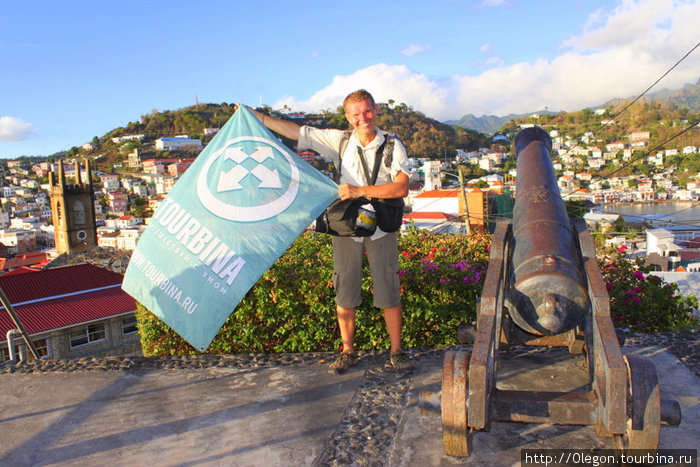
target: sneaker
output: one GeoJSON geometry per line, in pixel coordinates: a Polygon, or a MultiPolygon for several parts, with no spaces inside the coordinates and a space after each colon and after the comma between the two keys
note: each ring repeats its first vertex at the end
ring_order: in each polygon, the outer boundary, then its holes
{"type": "Polygon", "coordinates": [[[346,372],[348,368],[356,364],[358,358],[356,354],[352,353],[342,352],[329,366],[329,373],[334,374],[341,374],[346,372]]]}
{"type": "Polygon", "coordinates": [[[396,369],[401,370],[412,369],[414,366],[409,357],[405,352],[399,352],[390,355],[390,362],[392,366],[396,369]]]}

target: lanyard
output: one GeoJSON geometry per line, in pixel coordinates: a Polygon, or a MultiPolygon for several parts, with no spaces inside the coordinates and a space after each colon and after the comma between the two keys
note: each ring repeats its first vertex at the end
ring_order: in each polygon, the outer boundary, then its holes
{"type": "Polygon", "coordinates": [[[381,161],[384,155],[383,156],[384,147],[386,143],[386,139],[380,146],[377,150],[375,154],[375,159],[373,169],[372,177],[370,178],[368,166],[367,162],[364,156],[364,153],[362,149],[358,144],[357,148],[358,156],[362,165],[367,184],[370,185],[374,185],[377,179],[381,161]]]}

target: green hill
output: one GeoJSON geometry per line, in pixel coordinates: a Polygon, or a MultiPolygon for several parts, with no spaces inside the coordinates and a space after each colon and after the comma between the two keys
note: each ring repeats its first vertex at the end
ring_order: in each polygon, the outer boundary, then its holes
{"type": "MultiPolygon", "coordinates": [[[[139,122],[129,122],[125,126],[117,128],[94,140],[95,148],[89,151],[75,147],[66,153],[53,155],[56,156],[82,154],[92,156],[101,155],[96,161],[98,170],[107,170],[125,159],[130,152],[138,148],[144,157],[195,157],[197,152],[172,153],[155,151],[154,143],[158,138],[182,135],[202,140],[206,145],[213,136],[205,136],[205,128],[221,128],[234,112],[232,104],[201,104],[177,110],[160,112],[155,110],[146,115],[142,115],[139,122]],[[129,135],[144,135],[143,140],[114,143],[111,138],[129,135]]],[[[378,126],[383,130],[397,134],[406,147],[409,156],[441,158],[454,155],[457,148],[473,150],[490,145],[490,139],[476,131],[448,125],[429,118],[419,112],[414,111],[403,103],[392,108],[384,105],[379,107],[377,119],[378,126]]],[[[326,111],[320,114],[305,114],[294,119],[295,123],[303,124],[308,123],[318,127],[344,129],[349,127],[341,108],[334,112],[326,111]]],[[[287,118],[285,114],[273,111],[268,106],[258,110],[282,118],[287,118]]],[[[290,147],[294,147],[294,141],[284,141],[290,147]]]]}
{"type": "MultiPolygon", "coordinates": [[[[700,112],[700,80],[694,84],[687,84],[680,89],[674,90],[665,89],[646,95],[637,102],[648,104],[658,104],[665,107],[674,106],[681,114],[686,113],[700,112]]],[[[489,135],[497,133],[502,127],[507,126],[510,121],[527,118],[534,114],[542,115],[553,114],[552,112],[542,111],[534,111],[523,114],[512,114],[501,117],[493,115],[484,115],[477,117],[472,114],[465,115],[458,120],[449,121],[445,123],[474,130],[489,135]]],[[[616,98],[593,108],[615,108],[620,109],[634,100],[637,96],[626,98],[616,98]]]]}

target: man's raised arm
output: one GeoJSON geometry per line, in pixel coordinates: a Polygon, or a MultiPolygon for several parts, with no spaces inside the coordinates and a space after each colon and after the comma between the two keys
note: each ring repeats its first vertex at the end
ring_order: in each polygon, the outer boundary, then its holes
{"type": "MultiPolygon", "coordinates": [[[[298,141],[300,132],[300,126],[293,122],[279,119],[267,115],[248,107],[248,108],[267,128],[289,139],[298,141]]],[[[236,106],[237,111],[238,106],[236,106]]]]}

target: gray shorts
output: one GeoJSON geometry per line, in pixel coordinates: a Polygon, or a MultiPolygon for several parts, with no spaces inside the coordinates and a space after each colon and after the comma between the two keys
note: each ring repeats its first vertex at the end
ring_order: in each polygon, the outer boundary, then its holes
{"type": "Polygon", "coordinates": [[[357,308],[361,303],[362,266],[366,251],[374,290],[374,306],[383,309],[395,307],[401,303],[398,256],[398,232],[393,232],[373,241],[365,237],[361,243],[352,238],[332,236],[332,240],[334,252],[334,264],[333,281],[336,292],[335,302],[339,306],[345,308],[357,308]]]}

